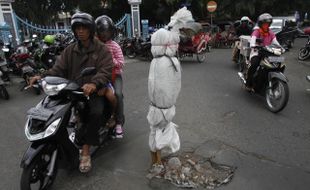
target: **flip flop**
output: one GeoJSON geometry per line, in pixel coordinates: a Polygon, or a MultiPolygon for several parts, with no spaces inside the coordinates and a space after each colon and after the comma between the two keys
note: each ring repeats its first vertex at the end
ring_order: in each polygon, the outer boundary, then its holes
{"type": "Polygon", "coordinates": [[[80,162],[79,169],[81,173],[86,173],[90,171],[91,169],[91,156],[89,155],[87,156],[80,156],[80,162]]]}

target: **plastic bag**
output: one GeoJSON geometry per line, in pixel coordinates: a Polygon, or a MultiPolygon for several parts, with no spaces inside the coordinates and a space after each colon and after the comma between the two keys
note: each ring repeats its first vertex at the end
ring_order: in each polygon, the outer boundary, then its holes
{"type": "Polygon", "coordinates": [[[193,21],[194,21],[192,14],[186,7],[184,7],[180,9],[171,17],[170,21],[171,20],[168,25],[168,27],[172,27],[172,29],[171,30],[179,33],[179,29],[184,27],[186,22],[193,21]]]}

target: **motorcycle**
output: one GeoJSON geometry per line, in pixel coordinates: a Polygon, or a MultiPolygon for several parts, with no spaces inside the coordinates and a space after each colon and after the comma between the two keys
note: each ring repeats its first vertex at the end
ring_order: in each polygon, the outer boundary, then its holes
{"type": "Polygon", "coordinates": [[[6,100],[10,99],[9,98],[9,95],[7,90],[5,86],[5,82],[3,81],[1,77],[2,77],[3,74],[1,70],[0,71],[0,96],[6,100]]]}
{"type": "Polygon", "coordinates": [[[129,41],[128,41],[126,46],[125,47],[125,53],[128,57],[132,59],[138,56],[140,56],[145,58],[148,60],[152,60],[153,57],[151,51],[151,43],[150,39],[148,39],[145,41],[139,38],[134,38],[129,41]]]}
{"type": "MultiPolygon", "coordinates": [[[[46,77],[39,82],[47,96],[34,107],[27,111],[27,121],[25,127],[25,134],[27,138],[31,143],[24,155],[21,162],[21,166],[23,169],[20,185],[22,190],[33,190],[35,185],[39,187],[35,189],[46,190],[53,184],[56,177],[59,166],[68,166],[75,169],[79,164],[79,146],[75,142],[75,131],[81,127],[81,122],[84,121],[83,116],[86,111],[85,107],[89,97],[85,96],[79,85],[73,81],[58,77],[46,77]]],[[[92,155],[105,142],[109,139],[110,129],[106,126],[102,126],[98,132],[100,139],[100,146],[92,146],[91,151],[92,155]]],[[[96,71],[94,67],[89,67],[84,69],[76,80],[77,81],[82,79],[86,76],[93,75],[96,71]]],[[[105,124],[110,115],[105,106],[104,111],[105,115],[103,119],[105,124]]]]}
{"type": "Polygon", "coordinates": [[[310,34],[308,37],[307,45],[306,43],[305,47],[301,48],[299,51],[298,59],[301,60],[305,60],[309,58],[310,58],[310,34]]]}
{"type": "MultiPolygon", "coordinates": [[[[27,48],[28,47],[22,46],[21,46],[17,48],[16,53],[12,55],[12,64],[14,65],[13,72],[18,75],[23,76],[21,77],[25,80],[23,82],[24,84],[21,90],[26,90],[30,87],[27,87],[29,83],[30,78],[34,76],[39,70],[38,66],[36,64],[31,57],[27,48]]],[[[41,90],[39,85],[37,84],[36,84],[32,86],[34,90],[37,95],[41,94],[41,90]]]]}
{"type": "MultiPolygon", "coordinates": [[[[269,46],[259,46],[255,47],[258,51],[258,53],[261,57],[261,61],[259,66],[253,76],[253,86],[254,92],[260,95],[265,97],[266,105],[271,112],[276,113],[282,110],[287,104],[289,97],[288,79],[286,77],[283,73],[285,69],[284,58],[285,57],[281,56],[284,52],[283,47],[275,45],[271,45],[269,46]]],[[[247,72],[250,66],[250,61],[249,57],[245,57],[241,67],[244,68],[242,72],[238,72],[239,77],[243,85],[247,84],[246,83],[247,72]]]]}

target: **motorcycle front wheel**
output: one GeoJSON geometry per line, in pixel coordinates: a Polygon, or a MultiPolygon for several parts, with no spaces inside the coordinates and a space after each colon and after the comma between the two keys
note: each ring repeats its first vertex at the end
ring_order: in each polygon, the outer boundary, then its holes
{"type": "Polygon", "coordinates": [[[299,52],[298,59],[301,60],[305,60],[309,58],[310,56],[310,48],[309,48],[303,47],[305,48],[301,48],[299,52]]]}
{"type": "Polygon", "coordinates": [[[203,63],[206,59],[206,53],[204,52],[200,52],[202,53],[197,54],[197,60],[199,63],[203,63]]]}
{"type": "Polygon", "coordinates": [[[271,112],[276,113],[284,109],[284,108],[287,104],[289,97],[289,91],[288,84],[285,82],[281,80],[277,79],[273,79],[271,82],[271,87],[268,86],[266,89],[265,96],[266,103],[267,107],[271,112]]]}
{"type": "Polygon", "coordinates": [[[56,159],[52,175],[48,176],[49,168],[50,167],[53,153],[53,151],[49,151],[48,153],[41,151],[34,159],[31,164],[27,167],[24,168],[22,173],[20,185],[20,189],[23,190],[46,190],[50,188],[54,181],[56,177],[58,169],[57,158],[56,159]]]}

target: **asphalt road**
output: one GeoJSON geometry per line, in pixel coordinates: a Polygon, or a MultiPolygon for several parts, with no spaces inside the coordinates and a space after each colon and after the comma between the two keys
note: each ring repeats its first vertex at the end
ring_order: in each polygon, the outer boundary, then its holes
{"type": "MultiPolygon", "coordinates": [[[[305,90],[310,85],[305,79],[305,75],[310,73],[310,62],[297,62],[298,49],[305,44],[306,39],[297,39],[294,48],[285,54],[287,67],[286,74],[289,80],[290,96],[287,107],[281,113],[275,114],[268,111],[264,105],[264,100],[243,90],[237,75],[237,69],[230,60],[231,54],[231,49],[212,49],[205,63],[199,64],[190,59],[182,62],[182,89],[176,105],[176,115],[174,122],[179,125],[179,132],[181,140],[181,151],[193,151],[206,157],[210,157],[216,162],[238,167],[232,182],[219,188],[221,190],[238,190],[242,189],[261,190],[271,189],[276,190],[308,190],[310,185],[310,108],[310,95],[305,90]]],[[[148,144],[149,127],[146,118],[148,109],[147,82],[149,63],[138,60],[127,60],[124,75],[124,94],[126,122],[124,139],[111,141],[94,156],[93,163],[93,170],[87,175],[80,174],[77,170],[69,171],[61,170],[58,175],[53,189],[62,190],[133,189],[137,190],[158,189],[177,189],[172,185],[161,180],[155,180],[149,181],[145,176],[150,165],[150,158],[148,144]]],[[[13,78],[14,83],[7,87],[12,98],[8,101],[0,99],[0,178],[0,190],[14,190],[19,189],[19,183],[22,170],[18,167],[23,154],[29,144],[24,134],[26,111],[37,103],[43,96],[36,96],[33,91],[19,92],[18,78],[13,78]]]]}

